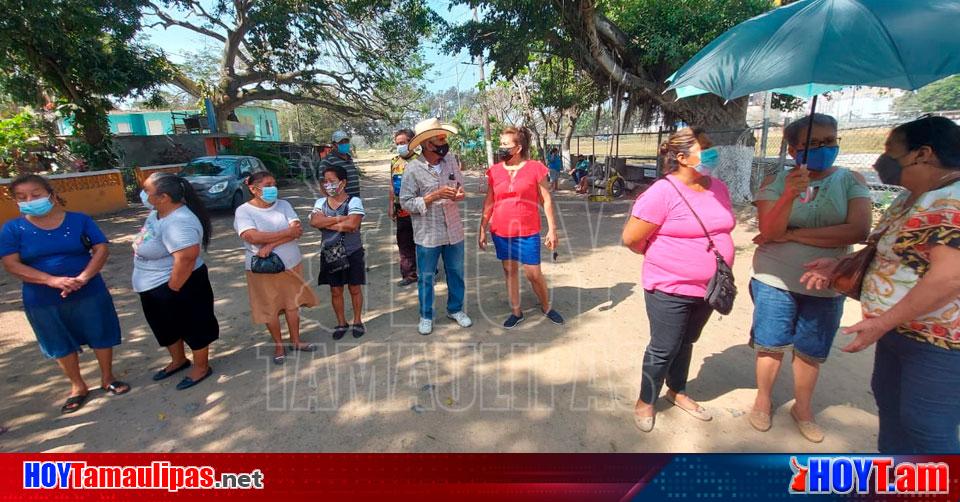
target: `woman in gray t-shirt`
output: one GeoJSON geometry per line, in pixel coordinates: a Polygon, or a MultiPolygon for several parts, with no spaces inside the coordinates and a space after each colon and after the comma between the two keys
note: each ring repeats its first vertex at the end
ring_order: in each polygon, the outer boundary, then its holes
{"type": "Polygon", "coordinates": [[[210,219],[202,202],[186,179],[169,173],[155,173],[144,182],[140,197],[145,206],[152,209],[133,244],[134,254],[133,287],[140,297],[145,317],[159,344],[167,348],[171,356],[171,362],[152,376],[157,382],[191,366],[191,361],[186,357],[184,343],[190,347],[193,355],[193,367],[176,387],[181,390],[191,387],[210,376],[212,369],[209,365],[209,344],[219,338],[219,325],[214,313],[214,299],[207,269],[200,255],[201,249],[208,245],[211,231],[210,219]]]}

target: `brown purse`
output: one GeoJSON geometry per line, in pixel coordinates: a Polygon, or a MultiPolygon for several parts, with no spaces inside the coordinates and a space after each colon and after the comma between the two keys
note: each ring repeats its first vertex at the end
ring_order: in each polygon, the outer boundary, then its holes
{"type": "Polygon", "coordinates": [[[874,238],[869,239],[864,248],[840,259],[831,277],[830,286],[833,290],[855,300],[860,300],[863,280],[865,275],[877,252],[877,242],[883,234],[879,234],[874,238]]]}

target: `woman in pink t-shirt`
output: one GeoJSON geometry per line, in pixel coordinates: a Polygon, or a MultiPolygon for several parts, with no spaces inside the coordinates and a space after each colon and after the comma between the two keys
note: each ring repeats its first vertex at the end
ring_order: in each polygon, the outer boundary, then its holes
{"type": "Polygon", "coordinates": [[[711,174],[719,158],[704,133],[685,128],[671,135],[659,151],[666,174],[638,197],[623,232],[623,242],[633,251],[644,256],[642,276],[651,339],[644,353],[641,392],[634,411],[635,425],[645,433],[653,429],[655,415],[654,406],[665,380],[668,385],[666,399],[698,419],[708,421],[712,419],[711,414],[685,393],[693,346],[713,311],[704,299],[708,282],[716,271],[716,257],[709,249],[704,227],[728,265],[733,265],[734,247],[731,235],[735,222],[727,186],[711,174]]]}
{"type": "Polygon", "coordinates": [[[519,264],[523,264],[525,274],[539,300],[543,314],[555,324],[563,324],[564,320],[556,310],[552,309],[545,279],[540,266],[541,227],[540,206],[544,209],[548,226],[545,244],[551,251],[557,247],[557,237],[551,191],[547,177],[547,167],[540,162],[529,160],[530,134],[527,129],[509,127],[501,135],[498,155],[501,161],[487,170],[488,186],[478,236],[478,245],[481,250],[485,249],[487,242],[486,230],[489,225],[498,258],[502,261],[511,309],[511,314],[503,325],[507,329],[512,329],[524,319],[520,304],[519,279],[519,264]]]}

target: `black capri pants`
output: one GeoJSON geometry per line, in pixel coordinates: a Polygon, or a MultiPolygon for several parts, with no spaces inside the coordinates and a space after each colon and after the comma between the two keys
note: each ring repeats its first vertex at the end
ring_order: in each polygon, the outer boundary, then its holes
{"type": "Polygon", "coordinates": [[[206,264],[194,270],[179,292],[172,291],[166,283],[153,289],[140,293],[140,298],[145,317],[160,346],[167,347],[182,339],[192,350],[201,350],[219,338],[219,324],[214,312],[214,298],[206,264]]]}

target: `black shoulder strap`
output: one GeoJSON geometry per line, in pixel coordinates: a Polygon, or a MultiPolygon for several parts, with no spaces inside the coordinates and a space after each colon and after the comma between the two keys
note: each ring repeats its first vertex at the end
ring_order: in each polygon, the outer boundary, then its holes
{"type": "Polygon", "coordinates": [[[679,189],[668,177],[662,178],[667,181],[676,191],[681,198],[690,210],[693,215],[697,221],[700,225],[709,243],[708,247],[708,251],[717,249],[710,236],[708,231],[703,223],[692,206],[687,200],[679,189]]]}

